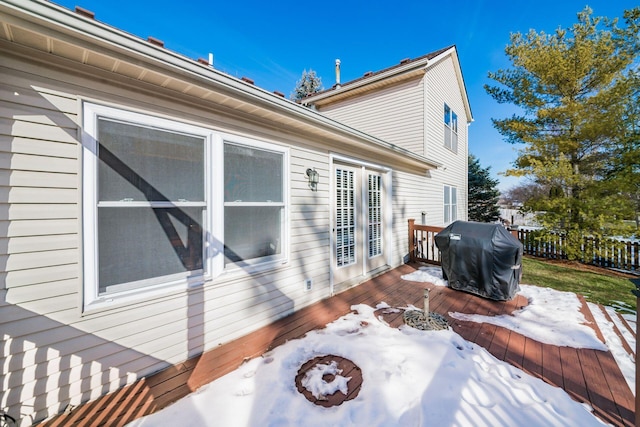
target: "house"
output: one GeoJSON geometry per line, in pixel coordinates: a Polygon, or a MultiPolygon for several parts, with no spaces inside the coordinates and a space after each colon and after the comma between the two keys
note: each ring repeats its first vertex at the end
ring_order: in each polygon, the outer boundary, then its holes
{"type": "MultiPolygon", "coordinates": [[[[0,409],[24,426],[43,420],[207,352],[405,261],[407,253],[407,219],[442,209],[442,194],[433,191],[435,177],[451,186],[449,202],[458,218],[464,218],[465,173],[457,179],[443,171],[462,171],[464,165],[450,148],[430,152],[443,125],[429,114],[424,126],[430,141],[420,150],[395,136],[376,136],[255,86],[249,79],[236,79],[211,67],[206,61],[186,58],[169,50],[157,38],[142,39],[102,23],[83,8],[72,11],[45,0],[1,0],[0,5],[0,266],[0,333],[2,337],[0,409]],[[426,129],[433,121],[438,129],[432,136],[426,129]]],[[[454,64],[449,79],[458,89],[437,99],[470,120],[464,109],[466,99],[455,55],[449,54],[454,64]]],[[[457,156],[466,159],[466,128],[458,131],[457,156]]]]}
{"type": "Polygon", "coordinates": [[[405,59],[392,67],[375,72],[367,72],[362,77],[340,85],[340,60],[336,61],[336,83],[332,88],[305,98],[304,103],[331,118],[440,163],[443,167],[428,171],[428,178],[412,189],[419,205],[414,210],[426,211],[422,223],[445,226],[458,219],[467,220],[467,198],[468,126],[473,119],[455,46],[450,46],[415,59],[405,59]],[[422,203],[426,200],[430,202],[426,205],[422,203]]]}

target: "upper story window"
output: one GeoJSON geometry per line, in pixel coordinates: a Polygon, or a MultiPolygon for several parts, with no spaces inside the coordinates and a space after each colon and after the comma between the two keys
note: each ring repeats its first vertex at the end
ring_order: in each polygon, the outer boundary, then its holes
{"type": "Polygon", "coordinates": [[[458,121],[457,114],[451,110],[451,108],[446,104],[444,104],[444,143],[445,147],[457,153],[458,139],[458,121]]]}
{"type": "Polygon", "coordinates": [[[83,169],[84,283],[85,306],[101,304],[124,296],[172,285],[198,283],[221,272],[230,262],[241,267],[283,260],[286,231],[287,203],[286,166],[288,162],[288,150],[272,144],[226,135],[202,127],[88,103],[84,107],[83,169]]]}
{"type": "Polygon", "coordinates": [[[457,188],[452,186],[445,185],[443,197],[444,201],[443,205],[444,209],[443,216],[444,214],[444,223],[447,224],[457,220],[457,188]]]}

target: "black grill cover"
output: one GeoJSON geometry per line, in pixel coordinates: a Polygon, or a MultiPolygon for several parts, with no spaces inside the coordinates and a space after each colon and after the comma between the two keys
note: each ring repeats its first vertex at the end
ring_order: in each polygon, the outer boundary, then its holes
{"type": "Polygon", "coordinates": [[[448,279],[449,287],[495,300],[511,300],[519,290],[519,281],[521,277],[523,248],[521,243],[500,224],[492,224],[472,222],[456,221],[437,234],[434,241],[441,253],[442,270],[444,278],[448,279]]]}

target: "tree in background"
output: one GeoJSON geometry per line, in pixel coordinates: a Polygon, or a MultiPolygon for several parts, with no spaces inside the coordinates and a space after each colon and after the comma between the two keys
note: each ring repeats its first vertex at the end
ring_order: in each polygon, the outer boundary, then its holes
{"type": "Polygon", "coordinates": [[[628,91],[621,96],[627,96],[627,100],[623,104],[625,108],[620,116],[621,132],[623,136],[613,150],[612,162],[608,166],[605,178],[605,191],[620,194],[625,202],[628,212],[625,212],[625,217],[634,219],[636,232],[640,231],[640,73],[634,72],[629,75],[628,91]]]}
{"type": "Polygon", "coordinates": [[[640,20],[640,7],[625,12],[626,28],[619,28],[616,20],[593,17],[590,8],[578,13],[578,22],[570,28],[557,30],[552,34],[531,30],[528,34],[514,33],[505,51],[512,64],[513,68],[489,73],[489,77],[500,85],[486,85],[485,89],[497,102],[514,104],[522,112],[505,119],[493,119],[494,125],[509,143],[525,144],[508,175],[529,177],[536,183],[549,189],[549,196],[530,199],[526,204],[530,210],[544,212],[537,218],[547,231],[563,231],[567,243],[566,252],[570,260],[580,257],[582,239],[585,234],[595,236],[624,234],[623,218],[629,201],[620,191],[607,191],[606,181],[613,182],[617,173],[608,166],[614,164],[612,157],[618,148],[626,144],[622,115],[628,110],[633,72],[638,70],[638,24],[640,20]]]}
{"type": "MultiPolygon", "coordinates": [[[[544,198],[549,197],[549,188],[535,182],[528,182],[524,183],[521,183],[507,190],[503,195],[503,199],[513,208],[521,208],[525,205],[529,204],[535,198],[544,198]]],[[[526,208],[521,210],[526,211],[526,208]]]]}
{"type": "Polygon", "coordinates": [[[310,69],[309,71],[303,70],[302,74],[301,79],[297,81],[296,86],[293,92],[290,97],[292,100],[299,101],[304,98],[320,91],[323,89],[322,85],[321,78],[317,76],[314,70],[310,69]]]}
{"type": "Polygon", "coordinates": [[[497,188],[498,182],[490,177],[490,167],[482,168],[477,158],[473,155],[469,155],[468,166],[468,216],[470,221],[485,222],[494,222],[498,220],[500,216],[499,206],[497,206],[500,194],[497,188]]]}

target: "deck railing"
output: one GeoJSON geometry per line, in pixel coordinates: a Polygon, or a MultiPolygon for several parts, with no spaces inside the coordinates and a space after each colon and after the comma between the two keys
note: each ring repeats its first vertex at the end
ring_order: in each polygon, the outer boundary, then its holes
{"type": "Polygon", "coordinates": [[[409,219],[408,222],[409,226],[408,227],[409,257],[411,261],[416,261],[429,263],[439,265],[441,264],[440,253],[435,243],[435,235],[441,231],[444,227],[438,227],[415,224],[415,219],[409,219]]]}
{"type": "MultiPolygon", "coordinates": [[[[582,256],[580,262],[607,268],[611,268],[634,272],[640,272],[640,242],[636,241],[609,239],[598,239],[590,237],[585,237],[582,246],[582,256]]],[[[435,243],[435,235],[441,231],[443,227],[430,226],[415,224],[415,219],[408,219],[408,228],[409,256],[411,261],[417,261],[441,265],[440,253],[435,243]]],[[[564,249],[566,239],[560,234],[554,234],[543,237],[539,231],[527,229],[519,229],[510,231],[523,245],[524,254],[550,259],[566,259],[567,255],[564,249]]]]}

